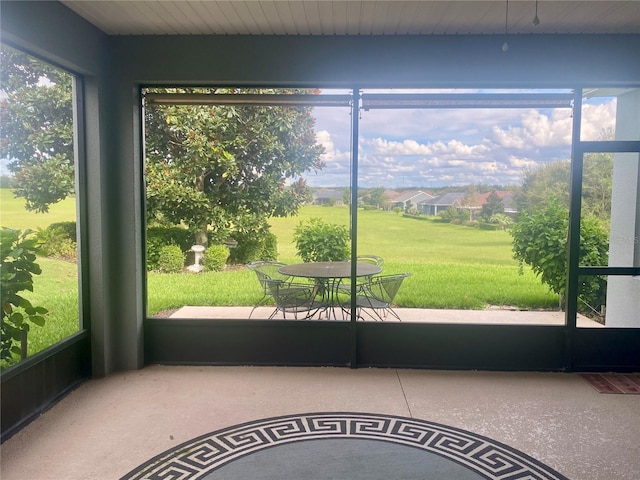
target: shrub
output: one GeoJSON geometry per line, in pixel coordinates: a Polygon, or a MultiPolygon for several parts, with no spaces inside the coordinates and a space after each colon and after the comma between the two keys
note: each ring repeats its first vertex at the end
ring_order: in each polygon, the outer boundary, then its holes
{"type": "MultiPolygon", "coordinates": [[[[557,294],[561,295],[562,303],[566,292],[567,270],[567,236],[569,215],[567,209],[554,199],[547,204],[533,209],[521,218],[519,222],[512,229],[514,258],[519,261],[521,266],[525,264],[530,265],[534,273],[557,294]]],[[[608,235],[597,219],[584,218],[581,222],[580,234],[581,240],[579,261],[580,265],[599,266],[608,264],[608,235]]],[[[606,292],[606,280],[598,275],[580,278],[579,297],[596,311],[604,303],[606,292]]]]}
{"type": "Polygon", "coordinates": [[[229,248],[224,245],[211,245],[205,250],[202,262],[204,269],[210,271],[222,271],[226,265],[227,259],[229,258],[230,252],[229,248]]]}
{"type": "Polygon", "coordinates": [[[349,257],[349,250],[348,246],[349,234],[347,228],[342,225],[331,224],[325,223],[321,218],[313,218],[306,222],[301,222],[295,229],[293,238],[299,255],[305,262],[330,261],[338,261],[343,260],[349,257]]]}
{"type": "Polygon", "coordinates": [[[481,222],[478,225],[479,229],[484,230],[490,230],[497,231],[497,230],[501,229],[500,225],[491,223],[481,222]]]}
{"type": "Polygon", "coordinates": [[[175,245],[179,246],[182,252],[188,251],[193,244],[194,240],[193,234],[184,228],[178,227],[149,227],[147,231],[146,248],[147,246],[147,270],[155,270],[159,268],[159,263],[160,251],[162,247],[170,245],[175,245]]]}
{"type": "Polygon", "coordinates": [[[75,242],[77,240],[77,236],[76,221],[67,221],[65,222],[56,222],[49,225],[48,229],[58,229],[63,231],[66,236],[70,239],[75,242]]]}
{"type": "Polygon", "coordinates": [[[237,264],[245,264],[255,260],[259,260],[263,250],[264,244],[264,240],[262,236],[255,232],[250,233],[236,233],[232,235],[232,238],[237,241],[237,246],[230,251],[230,263],[237,264]]]}
{"type": "Polygon", "coordinates": [[[74,261],[77,259],[76,222],[58,222],[50,224],[47,228],[43,229],[39,228],[36,237],[40,253],[49,257],[66,259],[74,261]]]}
{"type": "Polygon", "coordinates": [[[185,257],[180,247],[176,245],[166,245],[160,248],[158,263],[158,270],[165,273],[177,273],[183,271],[184,265],[185,257]]]}
{"type": "Polygon", "coordinates": [[[230,250],[229,263],[236,264],[246,264],[256,260],[277,260],[278,255],[277,242],[277,237],[270,232],[253,232],[249,233],[236,233],[232,235],[232,238],[237,241],[237,246],[230,250]]]}
{"type": "Polygon", "coordinates": [[[0,295],[2,302],[1,343],[0,356],[3,366],[12,362],[16,355],[26,356],[26,336],[31,323],[42,327],[45,322],[44,316],[47,312],[46,308],[34,306],[18,293],[25,290],[33,291],[33,275],[39,275],[42,271],[36,262],[37,241],[33,238],[28,238],[33,232],[27,229],[23,234],[18,230],[2,228],[0,236],[0,255],[1,259],[0,268],[0,295]]]}
{"type": "Polygon", "coordinates": [[[265,235],[262,249],[261,260],[267,260],[274,261],[278,259],[278,245],[277,238],[275,234],[269,232],[265,235]]]}

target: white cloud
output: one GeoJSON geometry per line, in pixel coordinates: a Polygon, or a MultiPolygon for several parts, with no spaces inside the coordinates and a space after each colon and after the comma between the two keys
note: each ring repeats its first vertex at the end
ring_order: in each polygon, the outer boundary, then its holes
{"type": "MultiPolygon", "coordinates": [[[[569,158],[573,123],[571,108],[559,109],[493,109],[378,110],[362,113],[359,144],[359,180],[363,186],[383,186],[390,187],[462,185],[470,183],[514,184],[520,182],[524,171],[544,163],[569,158]]],[[[348,185],[348,168],[350,141],[350,117],[341,111],[333,127],[326,111],[322,121],[324,128],[318,134],[318,142],[326,147],[325,161],[332,164],[323,182],[334,181],[338,185],[348,185]],[[338,172],[345,172],[346,178],[338,180],[338,172]]],[[[584,105],[582,113],[583,139],[598,139],[603,130],[615,125],[615,100],[605,103],[584,105]]]]}
{"type": "Polygon", "coordinates": [[[581,128],[581,136],[582,140],[598,140],[604,130],[610,129],[614,129],[616,124],[616,101],[613,100],[603,104],[584,104],[582,109],[581,128]]]}

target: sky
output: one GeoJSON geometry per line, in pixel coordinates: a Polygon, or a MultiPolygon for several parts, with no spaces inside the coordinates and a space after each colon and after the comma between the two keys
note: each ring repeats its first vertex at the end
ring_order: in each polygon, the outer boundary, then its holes
{"type": "MultiPolygon", "coordinates": [[[[391,188],[464,186],[472,184],[512,185],[521,183],[525,171],[553,161],[569,159],[572,133],[572,112],[571,108],[553,109],[529,109],[406,109],[361,111],[359,127],[359,185],[365,188],[378,187],[391,188]]],[[[323,158],[327,168],[317,174],[303,175],[311,187],[341,187],[350,185],[350,170],[351,120],[348,108],[315,107],[317,142],[325,147],[323,158]]],[[[597,140],[602,130],[615,127],[615,98],[598,98],[584,102],[582,112],[582,139],[597,140]]]]}

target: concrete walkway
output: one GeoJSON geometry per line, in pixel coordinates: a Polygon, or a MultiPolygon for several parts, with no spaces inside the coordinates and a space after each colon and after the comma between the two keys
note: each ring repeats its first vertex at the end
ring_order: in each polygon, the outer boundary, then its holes
{"type": "MultiPolygon", "coordinates": [[[[563,325],[565,321],[565,312],[553,311],[528,311],[505,309],[468,310],[426,309],[398,308],[394,310],[403,322],[421,323],[456,323],[479,324],[530,325],[563,325]]],[[[204,319],[208,318],[231,319],[248,319],[253,307],[225,307],[185,306],[171,314],[170,318],[204,319]]],[[[577,322],[578,327],[585,328],[602,328],[602,325],[582,315],[578,315],[577,322]]],[[[273,307],[258,307],[251,316],[252,319],[267,319],[273,311],[273,307]]],[[[397,320],[390,315],[386,321],[397,322],[397,320]]],[[[275,318],[282,319],[282,315],[278,314],[275,318]]],[[[365,317],[365,320],[374,321],[365,317]]]]}

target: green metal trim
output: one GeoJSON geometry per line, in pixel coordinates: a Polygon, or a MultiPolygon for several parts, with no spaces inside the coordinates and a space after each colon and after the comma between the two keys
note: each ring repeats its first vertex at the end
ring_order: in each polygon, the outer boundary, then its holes
{"type": "MultiPolygon", "coordinates": [[[[351,244],[351,260],[357,259],[357,216],[358,194],[358,151],[359,129],[359,99],[360,93],[358,89],[354,87],[352,97],[353,101],[351,107],[352,124],[351,139],[352,143],[351,148],[352,157],[351,162],[350,222],[351,244]]],[[[351,261],[350,302],[350,356],[349,354],[351,368],[357,368],[357,325],[356,284],[357,262],[351,261]]]]}
{"type": "Polygon", "coordinates": [[[583,152],[577,147],[579,143],[582,108],[582,100],[581,89],[574,89],[573,123],[570,186],[570,200],[568,234],[567,282],[565,293],[566,302],[565,317],[566,321],[565,340],[565,359],[564,363],[565,369],[571,371],[573,364],[573,348],[577,319],[579,276],[578,268],[579,263],[581,206],[583,164],[583,152]]]}
{"type": "Polygon", "coordinates": [[[577,269],[580,276],[589,275],[628,276],[636,276],[640,275],[640,267],[617,267],[595,266],[581,266],[577,269]]]}

